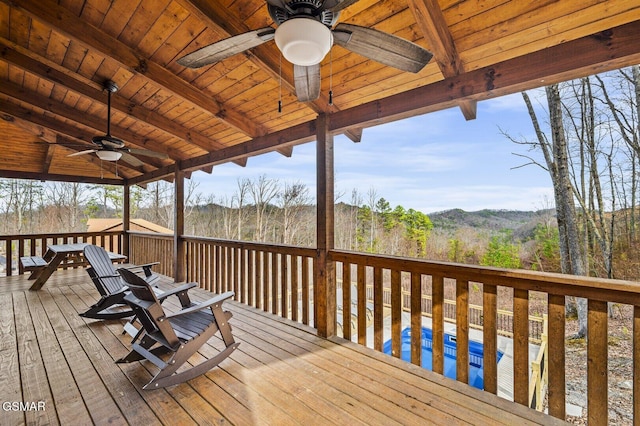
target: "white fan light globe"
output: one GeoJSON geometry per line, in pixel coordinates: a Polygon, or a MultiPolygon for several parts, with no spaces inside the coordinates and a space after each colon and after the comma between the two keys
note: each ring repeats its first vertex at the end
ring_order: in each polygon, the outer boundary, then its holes
{"type": "Polygon", "coordinates": [[[275,42],[285,58],[291,63],[302,66],[309,66],[319,64],[330,50],[333,43],[333,36],[330,29],[326,26],[318,21],[308,18],[293,18],[284,22],[276,29],[275,36],[275,42]]]}

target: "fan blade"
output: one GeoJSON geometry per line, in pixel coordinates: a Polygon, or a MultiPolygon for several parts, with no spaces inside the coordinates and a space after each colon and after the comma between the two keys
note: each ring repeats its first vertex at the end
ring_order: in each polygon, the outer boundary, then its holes
{"type": "Polygon", "coordinates": [[[145,164],[143,162],[137,158],[125,152],[122,152],[122,155],[121,160],[135,167],[141,167],[145,164]]]}
{"type": "Polygon", "coordinates": [[[90,150],[86,150],[77,152],[67,155],[67,157],[71,157],[88,154],[97,152],[97,150],[93,149],[88,149],[90,150]]]}
{"type": "Polygon", "coordinates": [[[294,65],[294,80],[297,98],[301,102],[306,102],[318,99],[320,95],[320,64],[317,65],[305,66],[294,65]]]}
{"type": "Polygon", "coordinates": [[[323,5],[325,10],[329,10],[332,12],[337,12],[342,10],[350,6],[360,0],[325,0],[323,5]]]}
{"type": "Polygon", "coordinates": [[[204,47],[189,54],[177,60],[180,65],[191,68],[198,68],[213,63],[221,61],[229,57],[260,45],[274,38],[275,31],[272,27],[268,27],[233,36],[228,38],[204,47]]]}
{"type": "Polygon", "coordinates": [[[394,67],[401,70],[416,73],[420,71],[432,58],[432,53],[418,45],[396,36],[373,29],[354,25],[341,23],[336,26],[333,32],[335,43],[349,50],[388,66],[394,67]]]}
{"type": "Polygon", "coordinates": [[[169,158],[167,154],[149,150],[132,148],[127,148],[123,150],[120,150],[126,152],[133,154],[140,155],[157,158],[164,159],[165,159],[169,158]]]}

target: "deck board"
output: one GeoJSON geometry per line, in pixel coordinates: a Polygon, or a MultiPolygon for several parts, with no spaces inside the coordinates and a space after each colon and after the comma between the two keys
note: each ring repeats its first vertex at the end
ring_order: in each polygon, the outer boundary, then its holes
{"type": "MultiPolygon", "coordinates": [[[[121,333],[124,320],[100,321],[82,318],[77,314],[97,300],[97,292],[83,270],[58,270],[40,291],[31,292],[25,276],[0,278],[0,376],[3,383],[0,400],[22,402],[45,401],[45,411],[3,411],[2,424],[231,424],[242,425],[347,424],[351,425],[464,424],[555,424],[557,420],[396,359],[339,338],[323,339],[317,336],[314,329],[232,301],[225,302],[225,308],[233,312],[232,325],[234,336],[242,344],[220,366],[189,382],[165,389],[146,391],[141,389],[156,370],[151,363],[115,364],[115,360],[127,354],[131,338],[121,333]]],[[[212,338],[189,362],[196,363],[217,353],[223,347],[220,338],[212,338]]],[[[204,300],[212,296],[208,291],[191,291],[194,300],[204,300]]],[[[176,298],[171,298],[163,305],[168,310],[180,309],[176,298]]]]}

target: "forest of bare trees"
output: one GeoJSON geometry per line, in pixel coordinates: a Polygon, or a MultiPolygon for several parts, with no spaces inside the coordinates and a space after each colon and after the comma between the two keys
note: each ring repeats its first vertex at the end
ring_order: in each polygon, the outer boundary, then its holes
{"type": "MultiPolygon", "coordinates": [[[[522,93],[533,125],[532,139],[517,138],[505,133],[505,143],[514,142],[524,166],[541,167],[548,171],[554,186],[555,199],[542,208],[534,224],[525,233],[512,230],[489,230],[466,225],[444,230],[434,225],[429,216],[408,206],[393,206],[374,188],[338,194],[335,204],[336,247],[344,249],[504,267],[518,267],[595,276],[638,279],[637,233],[638,161],[640,154],[639,106],[640,88],[638,66],[548,87],[542,92],[522,93]]],[[[185,233],[195,235],[303,246],[315,246],[315,201],[310,189],[300,182],[282,181],[263,175],[253,179],[238,179],[231,196],[203,195],[195,181],[188,179],[185,192],[185,233]]],[[[9,234],[85,231],[87,218],[95,217],[116,217],[122,215],[122,189],[117,187],[68,183],[0,179],[0,233],[9,234]]],[[[133,217],[146,219],[169,228],[173,226],[173,184],[162,181],[131,189],[131,209],[133,217]]]]}

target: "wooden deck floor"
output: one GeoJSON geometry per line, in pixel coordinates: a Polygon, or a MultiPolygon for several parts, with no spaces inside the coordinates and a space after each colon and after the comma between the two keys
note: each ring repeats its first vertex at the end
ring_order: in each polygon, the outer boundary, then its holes
{"type": "MultiPolygon", "coordinates": [[[[561,423],[555,419],[341,339],[326,340],[316,336],[315,330],[234,302],[225,302],[225,308],[233,312],[232,325],[235,337],[242,345],[217,368],[187,383],[161,390],[145,391],[141,389],[156,368],[148,363],[115,364],[114,360],[128,352],[129,337],[121,335],[123,321],[104,322],[84,319],[77,315],[97,299],[97,293],[83,270],[57,271],[41,291],[28,291],[27,276],[0,278],[0,400],[2,404],[1,425],[36,424],[144,424],[187,425],[191,424],[282,425],[344,425],[503,424],[512,425],[561,423]]],[[[200,354],[205,357],[216,352],[220,342],[213,338],[200,354]]],[[[199,289],[196,298],[205,299],[211,294],[199,289]]],[[[178,309],[174,303],[165,303],[168,307],[178,309]]]]}

